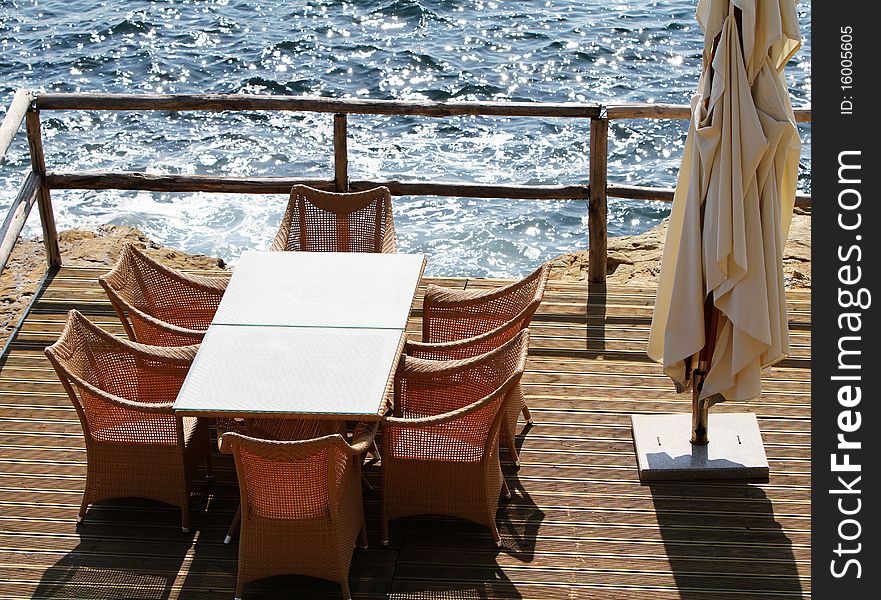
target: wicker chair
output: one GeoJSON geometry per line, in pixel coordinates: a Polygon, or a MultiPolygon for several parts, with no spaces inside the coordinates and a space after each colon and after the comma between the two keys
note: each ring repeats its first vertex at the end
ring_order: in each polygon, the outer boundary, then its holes
{"type": "MultiPolygon", "coordinates": [[[[508,322],[483,334],[461,340],[449,342],[427,343],[407,340],[403,353],[410,357],[427,360],[462,360],[492,351],[515,337],[524,328],[524,322],[528,322],[530,315],[525,314],[529,307],[508,322]]],[[[519,382],[511,391],[506,411],[507,418],[503,421],[500,434],[516,467],[520,465],[519,456],[516,445],[515,431],[520,412],[525,411],[526,419],[531,420],[519,382]]]]}
{"type": "MultiPolygon", "coordinates": [[[[244,419],[216,418],[216,428],[218,449],[224,453],[222,441],[224,433],[237,433],[260,439],[278,441],[287,441],[306,440],[339,433],[341,425],[338,421],[315,419],[293,419],[271,418],[244,419]]],[[[241,520],[241,507],[239,505],[224,540],[224,544],[229,544],[238,530],[241,520]]]]}
{"type": "Polygon", "coordinates": [[[489,353],[462,360],[438,361],[418,359],[405,355],[395,377],[395,413],[384,421],[382,447],[382,544],[388,542],[388,521],[398,517],[426,514],[440,514],[469,520],[489,527],[497,546],[502,544],[495,522],[500,493],[510,496],[499,463],[498,438],[511,392],[524,371],[528,345],[528,330],[523,330],[514,338],[489,353]]]}
{"type": "MultiPolygon", "coordinates": [[[[465,358],[491,349],[513,337],[519,330],[527,328],[542,299],[551,267],[546,263],[521,280],[499,288],[484,290],[455,290],[429,284],[424,296],[422,342],[429,344],[445,344],[434,349],[410,342],[405,352],[419,358],[431,358],[434,353],[440,359],[465,358]]],[[[508,419],[503,432],[512,459],[519,467],[519,456],[513,439],[521,412],[528,423],[533,422],[520,384],[518,382],[508,409],[508,419]]]]}
{"type": "Polygon", "coordinates": [[[77,521],[82,521],[90,504],[105,499],[123,497],[142,497],[165,502],[181,508],[183,532],[189,531],[189,513],[188,506],[190,482],[201,459],[206,459],[206,475],[211,476],[210,447],[207,423],[201,419],[174,416],[172,406],[197,350],[195,346],[162,348],[147,346],[125,340],[108,333],[91,323],[77,311],[71,310],[59,340],[44,350],[75,407],[83,429],[87,454],[86,485],[77,521]]]}
{"type": "Polygon", "coordinates": [[[364,191],[348,193],[325,192],[301,185],[292,187],[289,202],[278,231],[270,249],[276,251],[357,252],[373,252],[396,253],[396,240],[390,191],[383,186],[364,191]]]}
{"type": "Polygon", "coordinates": [[[98,278],[110,299],[130,339],[137,342],[157,346],[169,346],[188,345],[200,343],[213,318],[229,280],[228,276],[198,276],[185,274],[159,263],[128,242],[123,248],[115,266],[109,273],[98,278]]]}
{"type": "Polygon", "coordinates": [[[362,547],[367,546],[360,477],[361,456],[371,446],[376,430],[374,426],[358,429],[351,445],[338,434],[302,441],[274,441],[255,438],[232,432],[223,435],[222,450],[234,455],[241,497],[242,522],[239,550],[236,598],[242,598],[245,584],[262,578],[284,574],[306,575],[341,583],[343,598],[350,598],[348,575],[354,547],[359,534],[362,547]]]}

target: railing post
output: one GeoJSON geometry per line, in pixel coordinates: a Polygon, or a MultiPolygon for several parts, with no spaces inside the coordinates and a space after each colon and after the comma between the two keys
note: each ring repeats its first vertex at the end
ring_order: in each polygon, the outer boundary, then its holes
{"type": "Polygon", "coordinates": [[[605,283],[607,273],[607,187],[608,131],[609,123],[604,106],[598,118],[591,118],[590,135],[588,228],[589,236],[589,251],[588,280],[593,283],[605,283]]]}
{"type": "Polygon", "coordinates": [[[347,127],[346,114],[342,113],[334,114],[333,123],[334,165],[334,180],[336,192],[348,192],[347,147],[347,127]]]}
{"type": "Polygon", "coordinates": [[[39,112],[33,105],[26,115],[26,124],[32,171],[38,177],[39,189],[37,202],[39,209],[43,233],[43,238],[49,268],[60,267],[62,263],[56,227],[49,189],[46,185],[46,171],[41,132],[39,112]]]}

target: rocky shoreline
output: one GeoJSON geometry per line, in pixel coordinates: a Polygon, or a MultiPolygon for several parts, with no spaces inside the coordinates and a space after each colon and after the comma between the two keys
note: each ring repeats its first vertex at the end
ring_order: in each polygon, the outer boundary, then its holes
{"type": "MultiPolygon", "coordinates": [[[[607,280],[614,283],[656,287],[667,228],[667,219],[654,228],[640,235],[608,238],[607,280]]],[[[797,208],[794,213],[789,236],[784,249],[784,276],[787,289],[811,288],[811,222],[810,213],[797,208]]],[[[588,270],[588,250],[565,254],[552,259],[551,279],[573,281],[586,281],[588,270]]]]}
{"type": "MultiPolygon", "coordinates": [[[[192,255],[155,243],[139,230],[128,226],[104,225],[95,231],[71,230],[59,232],[59,242],[64,266],[108,268],[114,263],[124,242],[131,241],[165,264],[180,269],[226,270],[227,266],[222,259],[199,255],[192,255]]],[[[0,278],[0,348],[4,344],[36,292],[45,271],[45,256],[42,240],[19,240],[0,278]]],[[[658,226],[640,235],[610,238],[608,245],[608,282],[618,284],[629,284],[652,287],[656,286],[666,229],[666,220],[658,226]]],[[[787,288],[811,288],[811,264],[810,259],[811,237],[810,213],[796,210],[784,254],[784,270],[787,288]]],[[[551,278],[564,281],[587,281],[588,254],[587,250],[561,255],[551,260],[552,265],[551,278]]]]}
{"type": "MultiPolygon", "coordinates": [[[[142,232],[132,227],[112,225],[102,225],[95,231],[80,230],[76,229],[59,232],[59,245],[64,266],[108,268],[114,263],[122,246],[127,241],[135,243],[149,254],[167,265],[180,269],[224,270],[226,266],[223,260],[202,255],[192,255],[160,245],[152,241],[142,232]]],[[[37,291],[46,269],[45,250],[41,239],[20,239],[0,277],[0,349],[3,346],[37,291]]]]}

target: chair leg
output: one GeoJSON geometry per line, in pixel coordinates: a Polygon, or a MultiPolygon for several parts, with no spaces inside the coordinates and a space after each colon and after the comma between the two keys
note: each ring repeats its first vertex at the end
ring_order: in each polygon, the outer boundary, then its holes
{"type": "Polygon", "coordinates": [[[523,416],[529,424],[532,424],[533,422],[530,411],[527,405],[524,403],[522,408],[522,412],[523,416]]]}
{"type": "Polygon", "coordinates": [[[205,480],[211,481],[214,479],[213,462],[210,450],[206,458],[205,469],[205,480]]]}
{"type": "Polygon", "coordinates": [[[340,582],[342,595],[343,600],[351,600],[351,594],[349,586],[348,581],[344,579],[341,583],[340,582]]]}
{"type": "Polygon", "coordinates": [[[502,479],[501,492],[502,496],[507,500],[511,499],[512,494],[504,477],[502,479]]]}
{"type": "Polygon", "coordinates": [[[365,549],[369,547],[366,523],[366,519],[362,508],[361,515],[362,516],[361,523],[361,530],[359,536],[360,548],[365,549]]]}
{"type": "Polygon", "coordinates": [[[186,450],[182,448],[182,455],[183,461],[180,467],[179,478],[179,482],[181,493],[180,499],[181,517],[181,529],[182,533],[186,534],[190,532],[190,514],[189,510],[190,492],[190,482],[193,478],[195,469],[198,465],[198,459],[188,460],[193,454],[186,454],[186,450]]]}
{"type": "Polygon", "coordinates": [[[381,535],[380,537],[382,546],[388,546],[389,542],[388,521],[383,510],[383,514],[381,516],[381,535]]]}
{"type": "Polygon", "coordinates": [[[76,523],[83,523],[88,507],[88,502],[84,494],[84,496],[81,505],[76,518],[76,523]]]}
{"type": "Polygon", "coordinates": [[[243,579],[240,574],[238,577],[237,575],[237,580],[235,592],[235,600],[242,600],[243,595],[244,583],[243,579]]]}
{"type": "Polygon", "coordinates": [[[224,540],[224,544],[229,544],[236,533],[239,527],[241,519],[241,506],[239,505],[224,540]]]}
{"type": "Polygon", "coordinates": [[[513,464],[518,467],[520,466],[519,454],[516,447],[516,440],[513,432],[510,427],[504,427],[506,430],[505,435],[508,448],[513,464]]]}
{"type": "Polygon", "coordinates": [[[493,515],[489,525],[495,544],[497,548],[502,548],[503,544],[502,540],[495,522],[495,515],[493,515]]]}

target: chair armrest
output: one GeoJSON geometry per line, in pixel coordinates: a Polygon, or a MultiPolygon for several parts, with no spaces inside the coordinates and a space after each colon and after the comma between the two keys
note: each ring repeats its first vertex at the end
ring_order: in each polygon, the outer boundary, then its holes
{"type": "Polygon", "coordinates": [[[429,284],[424,295],[423,305],[433,306],[452,307],[462,305],[468,305],[498,296],[500,292],[504,293],[507,287],[482,290],[462,290],[447,288],[433,284],[429,284]]]}
{"type": "MultiPolygon", "coordinates": [[[[129,349],[132,353],[144,358],[177,366],[186,366],[191,365],[199,349],[200,345],[197,343],[185,346],[153,346],[136,342],[123,338],[115,338],[118,342],[129,349]]],[[[188,330],[179,327],[183,332],[188,330]]]]}
{"type": "Polygon", "coordinates": [[[435,360],[404,355],[395,376],[395,396],[394,401],[396,418],[409,412],[413,414],[437,414],[441,411],[458,410],[473,403],[496,386],[504,384],[503,371],[520,377],[524,371],[528,351],[529,329],[524,329],[502,345],[485,353],[466,358],[450,360],[435,360]],[[427,393],[418,393],[421,387],[427,393]]]}
{"type": "MultiPolygon", "coordinates": [[[[395,378],[404,379],[417,379],[432,378],[469,369],[491,358],[490,354],[503,353],[505,348],[515,344],[514,340],[522,337],[524,345],[528,345],[529,333],[528,329],[524,329],[516,334],[513,338],[498,347],[484,354],[462,358],[456,358],[445,360],[438,360],[420,358],[404,354],[398,368],[395,378]]],[[[407,341],[404,348],[427,349],[436,347],[447,348],[457,348],[461,342],[455,342],[436,344],[407,341]]],[[[469,344],[474,338],[470,340],[463,340],[469,344]]]]}
{"type": "Polygon", "coordinates": [[[78,386],[88,390],[90,394],[98,397],[102,400],[117,407],[136,412],[151,414],[173,414],[173,402],[152,403],[129,400],[102,390],[74,376],[72,378],[78,386]]]}
{"type": "Polygon", "coordinates": [[[440,425],[457,420],[493,402],[500,396],[505,396],[520,378],[521,373],[516,373],[505,381],[503,385],[490,394],[473,403],[458,409],[437,415],[413,418],[387,417],[383,420],[387,426],[414,429],[440,425]]]}
{"type": "Polygon", "coordinates": [[[116,290],[123,289],[128,283],[129,277],[128,273],[134,263],[138,260],[159,272],[169,279],[180,283],[185,286],[202,291],[214,296],[222,296],[228,284],[231,274],[216,276],[191,275],[169,267],[148,255],[134,244],[128,242],[124,247],[119,260],[109,272],[99,277],[99,281],[105,288],[109,287],[116,290]]]}
{"type": "Polygon", "coordinates": [[[507,284],[502,286],[488,289],[480,289],[462,290],[446,288],[432,284],[428,286],[424,295],[423,306],[434,307],[445,307],[470,306],[490,301],[497,298],[506,296],[514,290],[530,284],[534,281],[538,281],[535,296],[538,301],[542,298],[550,270],[550,263],[543,263],[540,267],[522,279],[507,284]]]}
{"type": "Polygon", "coordinates": [[[378,430],[379,422],[377,421],[368,424],[362,423],[356,427],[350,447],[353,454],[357,455],[361,455],[368,451],[371,447],[378,430]]]}
{"type": "MultiPolygon", "coordinates": [[[[105,342],[112,346],[122,347],[125,351],[137,356],[176,366],[190,366],[199,348],[198,344],[164,347],[147,345],[132,341],[112,334],[88,321],[79,311],[73,309],[68,312],[68,324],[75,323],[87,329],[96,337],[103,338],[105,342]]],[[[53,344],[43,349],[50,358],[55,357],[69,358],[74,349],[69,345],[67,333],[71,328],[66,325],[61,337],[53,344]]]]}
{"type": "Polygon", "coordinates": [[[248,449],[259,456],[273,460],[299,460],[313,456],[330,445],[349,452],[351,448],[340,434],[336,433],[304,440],[271,440],[253,437],[239,432],[229,431],[223,434],[220,441],[220,452],[233,454],[233,446],[236,445],[248,449]]]}
{"type": "Polygon", "coordinates": [[[225,274],[214,276],[197,275],[188,273],[178,272],[178,281],[195,289],[198,289],[211,295],[222,296],[226,289],[231,278],[231,274],[225,274]]]}
{"type": "Polygon", "coordinates": [[[471,357],[481,353],[472,343],[475,338],[468,338],[465,340],[450,342],[431,343],[425,342],[407,341],[404,347],[403,354],[414,359],[440,361],[459,360],[471,357]]]}
{"type": "Polygon", "coordinates": [[[539,303],[533,301],[517,315],[508,321],[495,328],[480,334],[454,341],[438,342],[419,342],[407,340],[403,351],[405,355],[430,360],[452,360],[468,358],[491,351],[499,347],[517,335],[528,323],[539,303]]]}
{"type": "Polygon", "coordinates": [[[152,316],[133,306],[126,305],[126,310],[135,315],[140,319],[156,329],[180,336],[192,339],[192,345],[196,346],[200,344],[207,330],[202,330],[187,328],[172,324],[152,316]]]}
{"type": "Polygon", "coordinates": [[[232,444],[235,437],[241,435],[240,433],[232,431],[227,431],[222,433],[219,442],[219,449],[221,453],[228,454],[233,454],[232,444]]]}

